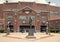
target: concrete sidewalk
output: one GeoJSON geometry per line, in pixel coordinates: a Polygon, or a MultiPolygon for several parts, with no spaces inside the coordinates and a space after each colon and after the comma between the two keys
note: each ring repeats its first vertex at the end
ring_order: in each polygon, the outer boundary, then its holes
{"type": "Polygon", "coordinates": [[[55,33],[51,33],[51,35],[47,35],[44,33],[35,33],[34,36],[36,36],[36,39],[26,39],[26,35],[27,37],[28,33],[10,33],[10,35],[6,36],[6,33],[0,33],[0,42],[60,42],[60,34],[55,33]]]}

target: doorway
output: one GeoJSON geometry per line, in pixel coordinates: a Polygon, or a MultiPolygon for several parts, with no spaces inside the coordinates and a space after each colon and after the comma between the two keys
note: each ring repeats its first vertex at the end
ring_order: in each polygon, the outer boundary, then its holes
{"type": "MultiPolygon", "coordinates": [[[[9,25],[10,31],[10,32],[14,32],[14,28],[13,25],[9,25]]],[[[7,27],[8,29],[8,26],[7,27]]]]}
{"type": "MultiPolygon", "coordinates": [[[[30,26],[25,26],[21,25],[20,28],[20,32],[29,32],[30,26]]],[[[33,29],[34,33],[35,31],[35,27],[33,25],[31,29],[33,29]]]]}
{"type": "Polygon", "coordinates": [[[48,26],[42,26],[41,25],[40,32],[46,32],[46,27],[48,26]]]}

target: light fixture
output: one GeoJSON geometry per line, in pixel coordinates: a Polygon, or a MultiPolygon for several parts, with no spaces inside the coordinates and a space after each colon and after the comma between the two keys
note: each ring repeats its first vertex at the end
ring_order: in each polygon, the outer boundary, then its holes
{"type": "Polygon", "coordinates": [[[16,23],[16,20],[15,21],[16,23]]]}
{"type": "Polygon", "coordinates": [[[27,10],[27,11],[24,12],[27,14],[29,14],[31,12],[27,10]]]}
{"type": "Polygon", "coordinates": [[[1,25],[4,23],[0,22],[0,26],[1,25]]]}
{"type": "Polygon", "coordinates": [[[22,22],[25,23],[25,21],[22,22]]]}
{"type": "Polygon", "coordinates": [[[48,22],[45,23],[48,24],[48,22]]]}

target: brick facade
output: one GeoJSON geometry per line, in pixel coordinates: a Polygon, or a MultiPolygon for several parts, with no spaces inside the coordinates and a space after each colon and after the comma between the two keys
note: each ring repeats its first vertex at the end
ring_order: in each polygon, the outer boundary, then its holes
{"type": "Polygon", "coordinates": [[[58,23],[60,23],[60,7],[57,7],[57,6],[51,6],[47,4],[39,4],[34,2],[3,3],[3,4],[0,4],[0,27],[1,29],[6,29],[7,28],[8,20],[7,18],[8,16],[12,16],[11,25],[13,25],[14,31],[17,31],[19,27],[20,28],[21,24],[22,26],[29,26],[28,22],[29,23],[29,18],[30,16],[34,16],[34,19],[32,20],[32,26],[34,26],[34,28],[36,28],[37,31],[40,31],[40,29],[43,24],[43,22],[42,22],[42,16],[45,16],[46,18],[45,18],[45,21],[47,21],[45,22],[46,25],[46,22],[48,22],[49,20],[50,26],[56,26],[60,28],[60,24],[56,25],[56,20],[58,23]],[[19,19],[20,16],[26,16],[26,19],[25,20],[21,20],[19,19]],[[27,14],[27,13],[25,13],[25,11],[29,11],[30,13],[27,14]],[[16,12],[16,8],[18,11],[16,12]],[[54,14],[53,12],[55,12],[54,14]],[[25,22],[25,24],[23,22],[25,22]],[[53,12],[50,11],[53,11],[53,12]],[[51,12],[51,13],[50,12],[51,12]],[[1,24],[2,23],[2,24],[1,24]]]}

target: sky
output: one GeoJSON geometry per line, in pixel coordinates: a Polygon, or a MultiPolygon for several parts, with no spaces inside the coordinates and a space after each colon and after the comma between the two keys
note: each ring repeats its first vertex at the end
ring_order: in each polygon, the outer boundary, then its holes
{"type": "MultiPolygon", "coordinates": [[[[56,6],[60,6],[60,0],[8,0],[10,2],[16,2],[20,1],[29,2],[34,2],[39,3],[48,4],[49,1],[52,3],[50,5],[56,6]]],[[[1,4],[7,0],[1,0],[0,0],[0,4],[1,4]]]]}

